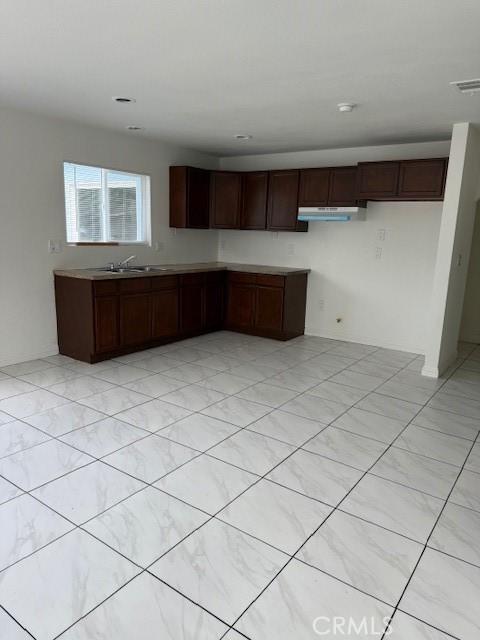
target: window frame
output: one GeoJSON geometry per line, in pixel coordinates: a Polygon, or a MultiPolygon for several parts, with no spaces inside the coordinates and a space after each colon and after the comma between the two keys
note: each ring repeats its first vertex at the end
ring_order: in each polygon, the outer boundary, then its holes
{"type": "MultiPolygon", "coordinates": [[[[66,246],[147,246],[152,247],[151,216],[151,175],[148,173],[142,173],[131,170],[104,166],[88,163],[69,160],[62,160],[62,167],[63,190],[64,206],[64,233],[66,241],[66,246]],[[101,183],[102,199],[102,203],[108,203],[109,198],[107,182],[104,178],[107,172],[125,174],[129,174],[141,178],[141,206],[140,217],[145,239],[134,241],[96,241],[92,240],[88,241],[69,241],[67,235],[67,200],[65,174],[65,165],[74,165],[88,167],[100,170],[102,177],[101,183]]],[[[102,226],[105,224],[107,213],[104,207],[102,218],[102,226]]]]}

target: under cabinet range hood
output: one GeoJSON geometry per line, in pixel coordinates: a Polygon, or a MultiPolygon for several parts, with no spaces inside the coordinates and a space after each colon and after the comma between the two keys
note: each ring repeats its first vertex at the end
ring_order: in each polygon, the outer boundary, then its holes
{"type": "Polygon", "coordinates": [[[346,222],[353,221],[361,221],[365,220],[366,207],[300,207],[298,211],[298,220],[311,222],[318,221],[346,222]]]}

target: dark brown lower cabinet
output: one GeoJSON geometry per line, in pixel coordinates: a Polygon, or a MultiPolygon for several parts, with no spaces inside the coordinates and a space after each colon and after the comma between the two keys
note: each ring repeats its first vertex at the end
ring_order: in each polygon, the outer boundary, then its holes
{"type": "Polygon", "coordinates": [[[304,334],[307,274],[294,274],[286,276],[259,274],[246,274],[233,272],[228,274],[227,308],[226,327],[232,330],[278,339],[285,340],[304,334]]]}
{"type": "Polygon", "coordinates": [[[303,334],[305,317],[307,273],[283,276],[237,272],[217,271],[170,276],[92,280],[55,275],[55,288],[59,350],[61,354],[91,363],[199,334],[224,328],[284,340],[303,334]]]}
{"type": "Polygon", "coordinates": [[[282,332],[284,293],[284,289],[279,287],[256,286],[255,316],[255,327],[261,331],[267,331],[282,332]]]}
{"type": "Polygon", "coordinates": [[[151,297],[149,293],[140,293],[142,294],[125,295],[119,296],[120,339],[121,346],[134,346],[143,344],[151,340],[152,334],[151,305],[151,297]]]}
{"type": "Polygon", "coordinates": [[[202,331],[204,322],[204,274],[189,274],[180,277],[180,332],[188,335],[198,333],[202,331]]]}
{"type": "Polygon", "coordinates": [[[255,312],[255,299],[256,291],[254,285],[230,282],[228,287],[227,300],[227,328],[234,330],[253,330],[254,326],[255,312]]]}
{"type": "Polygon", "coordinates": [[[212,272],[206,274],[205,296],[204,305],[204,327],[206,331],[213,331],[221,329],[224,323],[225,299],[225,272],[212,272]]]}
{"type": "Polygon", "coordinates": [[[94,307],[95,337],[95,350],[100,353],[111,351],[119,347],[120,341],[119,334],[118,297],[101,297],[95,299],[94,307]]]}
{"type": "Polygon", "coordinates": [[[152,313],[152,339],[158,339],[177,335],[179,327],[179,315],[178,311],[179,303],[178,288],[173,289],[169,289],[153,292],[151,297],[152,313]]]}

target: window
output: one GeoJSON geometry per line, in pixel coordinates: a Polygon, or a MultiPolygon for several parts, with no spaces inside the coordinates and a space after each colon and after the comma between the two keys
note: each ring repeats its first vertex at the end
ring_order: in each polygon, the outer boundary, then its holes
{"type": "Polygon", "coordinates": [[[67,243],[121,243],[128,244],[149,242],[150,210],[150,180],[148,176],[77,164],[64,163],[64,172],[67,243]]]}

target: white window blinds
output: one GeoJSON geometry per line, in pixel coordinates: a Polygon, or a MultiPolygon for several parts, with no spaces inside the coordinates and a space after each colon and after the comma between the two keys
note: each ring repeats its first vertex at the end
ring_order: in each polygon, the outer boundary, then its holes
{"type": "Polygon", "coordinates": [[[64,163],[64,171],[66,218],[67,242],[76,243],[144,243],[148,242],[148,230],[150,221],[149,198],[149,176],[122,172],[96,167],[68,163],[64,163]]]}

